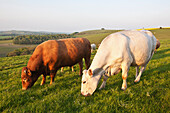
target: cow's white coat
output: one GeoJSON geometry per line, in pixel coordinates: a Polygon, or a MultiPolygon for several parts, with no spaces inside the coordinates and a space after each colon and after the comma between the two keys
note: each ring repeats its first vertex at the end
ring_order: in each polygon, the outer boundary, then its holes
{"type": "Polygon", "coordinates": [[[108,76],[116,74],[122,69],[122,77],[123,81],[122,88],[124,91],[127,87],[126,79],[127,79],[129,68],[131,66],[136,66],[136,77],[135,82],[139,82],[142,73],[145,69],[146,66],[152,57],[156,44],[156,39],[153,34],[149,31],[123,31],[115,33],[114,33],[106,37],[102,42],[95,56],[89,69],[83,71],[82,81],[81,88],[81,93],[86,96],[88,95],[92,95],[93,93],[96,89],[100,79],[101,78],[103,74],[104,76],[103,82],[99,89],[105,87],[108,76]],[[141,66],[141,69],[139,73],[139,70],[139,66],[141,66]]]}
{"type": "Polygon", "coordinates": [[[93,42],[93,44],[91,44],[91,52],[94,52],[92,51],[96,49],[96,46],[93,42]]]}

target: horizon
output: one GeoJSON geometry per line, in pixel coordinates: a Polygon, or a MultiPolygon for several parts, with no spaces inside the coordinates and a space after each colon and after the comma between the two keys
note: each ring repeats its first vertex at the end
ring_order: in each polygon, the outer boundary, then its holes
{"type": "Polygon", "coordinates": [[[127,30],[136,29],[149,28],[170,27],[170,15],[167,15],[167,13],[170,9],[169,4],[170,6],[170,1],[164,0],[154,0],[146,1],[148,0],[139,1],[131,0],[130,2],[122,0],[118,1],[108,0],[104,1],[100,0],[96,0],[90,1],[91,0],[81,1],[75,0],[71,1],[67,0],[59,1],[52,0],[48,1],[44,0],[35,0],[37,1],[31,0],[27,1],[17,0],[2,0],[0,6],[0,31],[7,31],[14,30],[44,32],[65,32],[69,33],[85,31],[90,30],[97,30],[103,28],[110,30],[117,30],[123,29],[127,30]]]}
{"type": "MultiPolygon", "coordinates": [[[[60,32],[46,31],[40,31],[26,30],[0,30],[0,32],[8,32],[12,31],[23,32],[21,31],[28,32],[35,32],[39,33],[37,32],[44,33],[42,32],[47,33],[56,33],[59,34],[57,33],[63,34],[61,33],[66,34],[70,34],[75,32],[60,32]]],[[[104,27],[104,30],[140,30],[138,29],[145,30],[149,30],[152,29],[150,30],[157,29],[161,29],[159,28],[164,29],[170,29],[170,27],[165,26],[167,27],[165,27],[161,26],[159,27],[146,28],[132,29],[105,29],[104,27]]],[[[100,30],[103,28],[100,28],[96,29],[89,29],[81,31],[74,31],[76,32],[80,32],[89,31],[96,30],[100,30]]]]}

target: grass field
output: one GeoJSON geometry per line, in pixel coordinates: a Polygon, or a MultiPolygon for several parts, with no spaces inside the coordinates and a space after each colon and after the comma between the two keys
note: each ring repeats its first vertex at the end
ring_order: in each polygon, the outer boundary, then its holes
{"type": "Polygon", "coordinates": [[[37,45],[17,45],[12,43],[12,40],[2,40],[4,41],[0,41],[0,57],[6,57],[6,55],[10,52],[15,50],[16,49],[26,47],[32,47],[37,45]]]}
{"type": "Polygon", "coordinates": [[[11,36],[0,36],[0,39],[9,38],[11,38],[11,36]]]}
{"type": "MultiPolygon", "coordinates": [[[[154,31],[158,37],[162,45],[154,55],[152,59],[149,63],[146,69],[141,78],[140,82],[134,85],[135,73],[135,68],[133,67],[130,68],[129,75],[127,80],[128,84],[127,83],[128,87],[126,91],[122,91],[121,88],[122,80],[121,73],[110,77],[107,82],[106,88],[102,90],[97,90],[93,95],[89,97],[80,96],[81,79],[82,78],[78,76],[79,70],[78,64],[74,66],[76,72],[71,72],[68,67],[64,68],[65,69],[63,73],[60,72],[60,70],[58,71],[53,85],[49,85],[50,81],[50,77],[47,77],[47,81],[45,85],[41,86],[40,85],[42,78],[41,76],[31,89],[24,91],[21,90],[22,86],[20,76],[22,67],[27,65],[30,55],[22,56],[10,57],[6,57],[0,58],[0,112],[44,112],[42,113],[51,112],[67,112],[65,113],[74,112],[100,112],[111,112],[109,113],[118,112],[132,112],[139,113],[137,112],[146,113],[160,113],[158,112],[167,113],[170,111],[170,77],[169,79],[170,71],[170,39],[167,35],[169,35],[170,33],[166,31],[167,34],[157,34],[164,31],[154,31]]],[[[93,52],[91,58],[92,60],[96,52],[93,52]]]]}
{"type": "Polygon", "coordinates": [[[121,30],[89,30],[91,31],[87,31],[81,32],[75,35],[76,37],[80,37],[87,38],[91,43],[95,43],[96,45],[100,44],[100,43],[104,38],[110,34],[120,31],[121,30]]]}

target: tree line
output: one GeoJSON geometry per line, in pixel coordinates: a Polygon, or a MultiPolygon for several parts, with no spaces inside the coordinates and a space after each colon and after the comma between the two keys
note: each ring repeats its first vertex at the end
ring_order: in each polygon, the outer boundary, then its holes
{"type": "Polygon", "coordinates": [[[13,43],[16,44],[39,44],[45,41],[50,40],[55,40],[67,38],[76,38],[72,35],[68,34],[58,34],[54,35],[27,35],[17,36],[13,39],[13,43]]]}
{"type": "Polygon", "coordinates": [[[27,55],[32,54],[35,49],[36,45],[35,47],[29,47],[19,48],[13,51],[8,53],[6,56],[8,57],[12,56],[16,56],[27,55]]]}

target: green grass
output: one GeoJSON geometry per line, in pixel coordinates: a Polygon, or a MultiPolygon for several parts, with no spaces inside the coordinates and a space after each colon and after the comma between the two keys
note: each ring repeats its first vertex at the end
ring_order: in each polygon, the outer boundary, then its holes
{"type": "MultiPolygon", "coordinates": [[[[96,45],[100,44],[101,41],[110,34],[120,31],[121,30],[91,30],[89,31],[84,31],[79,33],[74,36],[79,37],[83,37],[88,39],[91,43],[95,43],[96,45]]],[[[151,32],[155,35],[157,39],[170,39],[170,28],[158,29],[160,28],[147,28],[150,29],[151,32]]]]}
{"type": "Polygon", "coordinates": [[[156,37],[159,39],[170,39],[170,28],[166,28],[168,29],[161,29],[151,30],[152,32],[155,36],[156,37]]]}
{"type": "Polygon", "coordinates": [[[5,44],[8,43],[6,44],[12,43],[12,40],[2,40],[1,39],[0,44],[5,44]]]}
{"type": "Polygon", "coordinates": [[[0,39],[9,38],[11,38],[11,36],[0,36],[0,39]]]}
{"type": "MultiPolygon", "coordinates": [[[[87,112],[85,113],[92,112],[111,112],[109,113],[118,112],[153,113],[153,112],[157,113],[161,112],[164,113],[168,113],[170,110],[170,84],[169,86],[170,80],[169,76],[170,74],[170,40],[168,36],[170,31],[155,31],[157,35],[156,37],[160,40],[161,46],[154,55],[152,59],[149,63],[141,78],[140,82],[134,85],[135,73],[135,68],[133,67],[130,68],[129,75],[127,81],[128,87],[126,91],[122,91],[121,88],[122,81],[121,72],[117,75],[112,76],[107,80],[107,84],[105,89],[99,90],[97,89],[93,95],[89,97],[85,97],[80,95],[81,83],[81,77],[78,76],[79,72],[79,66],[77,65],[74,66],[75,72],[70,71],[69,67],[64,68],[64,72],[62,74],[59,69],[56,75],[55,82],[53,85],[49,85],[50,81],[50,77],[47,77],[46,85],[40,86],[42,78],[41,76],[30,90],[22,91],[21,77],[21,71],[22,67],[26,66],[29,59],[30,55],[22,56],[10,57],[6,57],[0,58],[0,112],[4,113],[7,112],[18,112],[16,113],[25,112],[67,112],[65,113],[74,112],[87,112]],[[165,34],[158,34],[157,32],[165,34]]],[[[96,51],[93,51],[91,59],[93,59],[96,51]]],[[[99,84],[101,85],[102,79],[99,84]]]]}
{"type": "Polygon", "coordinates": [[[14,44],[13,45],[12,40],[3,40],[1,41],[0,42],[0,57],[6,57],[6,55],[10,52],[15,50],[16,49],[26,47],[33,47],[37,45],[20,45],[14,44]]]}
{"type": "MultiPolygon", "coordinates": [[[[120,90],[122,82],[121,73],[117,75],[110,77],[107,82],[106,88],[102,90],[98,90],[90,97],[85,97],[80,94],[80,89],[81,79],[78,75],[79,70],[78,65],[75,65],[75,72],[71,72],[68,67],[64,68],[65,69],[62,74],[59,70],[56,76],[54,85],[49,85],[50,81],[50,77],[47,77],[47,83],[43,86],[39,85],[41,81],[42,77],[41,76],[31,89],[26,91],[22,91],[21,78],[20,78],[22,66],[26,66],[30,56],[8,57],[0,58],[0,93],[1,91],[0,100],[0,111],[3,112],[137,112],[135,113],[142,112],[168,112],[170,103],[170,93],[169,86],[170,80],[168,76],[170,73],[170,40],[166,40],[161,40],[161,46],[151,60],[141,78],[140,82],[134,85],[135,68],[131,66],[128,78],[128,87],[126,91],[120,90]]],[[[93,58],[95,53],[93,53],[91,58],[93,58]]]]}
{"type": "Polygon", "coordinates": [[[95,43],[96,45],[100,44],[100,43],[104,38],[110,34],[120,31],[121,30],[89,30],[91,31],[87,31],[81,32],[75,35],[76,37],[80,37],[87,38],[91,43],[95,43]]]}

